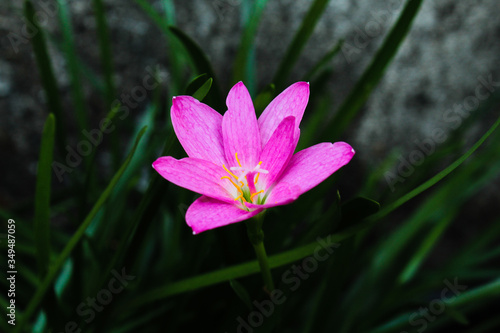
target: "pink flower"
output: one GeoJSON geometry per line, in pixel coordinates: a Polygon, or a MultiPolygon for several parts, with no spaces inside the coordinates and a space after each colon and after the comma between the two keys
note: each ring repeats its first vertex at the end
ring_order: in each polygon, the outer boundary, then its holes
{"type": "Polygon", "coordinates": [[[303,193],[318,185],[341,167],[348,163],[355,153],[349,144],[342,142],[317,144],[294,154],[300,134],[299,125],[309,98],[309,84],[305,82],[297,82],[289,87],[274,99],[257,120],[251,97],[243,83],[239,82],[229,92],[226,102],[228,109],[223,116],[208,106],[189,96],[174,96],[171,111],[173,128],[181,144],[189,157],[178,160],[170,156],[157,158],[152,167],[167,180],[177,185],[203,195],[191,204],[186,214],[186,222],[192,229],[194,234],[218,227],[249,219],[267,208],[291,203],[303,193]]]}

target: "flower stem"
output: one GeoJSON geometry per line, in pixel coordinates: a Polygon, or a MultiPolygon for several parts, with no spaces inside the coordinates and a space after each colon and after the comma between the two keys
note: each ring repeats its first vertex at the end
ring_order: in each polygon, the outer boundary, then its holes
{"type": "Polygon", "coordinates": [[[254,248],[259,264],[264,283],[267,290],[269,293],[275,289],[267,256],[263,240],[264,238],[264,234],[262,230],[263,217],[263,213],[260,213],[250,220],[246,221],[248,235],[251,242],[254,248]]]}

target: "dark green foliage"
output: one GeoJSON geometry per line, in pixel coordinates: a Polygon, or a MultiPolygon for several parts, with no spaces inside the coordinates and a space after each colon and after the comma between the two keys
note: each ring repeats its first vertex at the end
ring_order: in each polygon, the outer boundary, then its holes
{"type": "MultiPolygon", "coordinates": [[[[146,0],[135,1],[165,37],[171,85],[167,94],[158,86],[150,103],[145,100],[140,118],[129,117],[111,133],[111,147],[96,147],[85,160],[85,166],[69,174],[69,184],[53,187],[52,166],[54,145],[64,147],[68,114],[75,112],[79,130],[89,129],[91,118],[80,86],[88,66],[77,56],[68,5],[60,3],[59,22],[63,31],[61,46],[68,64],[74,111],[63,111],[42,29],[31,41],[50,112],[42,135],[35,196],[31,207],[14,212],[0,210],[1,219],[16,219],[18,289],[16,305],[18,320],[13,332],[49,332],[76,331],[76,326],[84,332],[234,332],[262,316],[262,323],[250,327],[253,332],[414,332],[425,324],[426,332],[460,331],[487,332],[500,326],[495,309],[500,295],[499,260],[500,219],[484,220],[476,234],[463,240],[462,248],[439,254],[440,245],[453,225],[463,217],[464,207],[500,174],[499,120],[470,148],[461,143],[465,131],[488,114],[499,98],[496,93],[417,169],[409,180],[392,192],[382,184],[385,173],[397,160],[391,155],[371,170],[361,170],[349,164],[324,183],[287,206],[267,210],[263,226],[265,242],[276,289],[274,294],[264,290],[245,225],[238,223],[193,236],[183,217],[196,195],[167,182],[150,167],[158,156],[169,155],[180,159],[185,155],[174,134],[169,112],[172,94],[187,94],[205,102],[220,112],[225,111],[224,97],[229,87],[222,88],[212,65],[200,46],[175,24],[172,1],[163,0],[164,12],[159,12],[146,0]],[[444,309],[434,320],[424,322],[418,312],[436,303],[444,309]],[[95,159],[110,148],[113,164],[105,170],[95,170],[95,159]],[[88,298],[106,299],[109,294],[113,299],[96,309],[88,304],[88,298]],[[74,223],[61,228],[49,219],[63,216],[74,223]],[[432,256],[444,255],[439,267],[431,265],[432,256]],[[458,285],[444,300],[443,289],[458,285]],[[33,223],[24,216],[34,215],[33,223]],[[252,311],[259,313],[249,320],[252,311]]],[[[332,71],[328,64],[342,46],[342,41],[327,41],[331,48],[307,73],[304,79],[311,80],[311,98],[302,127],[301,148],[323,141],[337,141],[360,112],[407,35],[423,1],[409,0],[372,61],[331,120],[325,122],[333,97],[323,91],[332,71]]],[[[273,82],[257,90],[254,51],[259,20],[268,1],[244,2],[247,19],[242,22],[242,35],[230,81],[247,80],[259,115],[271,99],[290,83],[287,79],[329,1],[314,0],[277,70],[273,82]]],[[[105,118],[112,123],[120,113],[120,105],[112,105],[117,89],[113,80],[113,54],[102,0],[93,0],[104,86],[99,92],[109,111],[105,118]]],[[[29,20],[34,14],[32,3],[26,0],[25,14],[29,20]]],[[[8,303],[5,293],[0,296],[0,305],[5,309],[8,303]]],[[[13,329],[0,321],[1,331],[13,329]]],[[[7,252],[6,242],[1,242],[1,251],[7,252]]]]}

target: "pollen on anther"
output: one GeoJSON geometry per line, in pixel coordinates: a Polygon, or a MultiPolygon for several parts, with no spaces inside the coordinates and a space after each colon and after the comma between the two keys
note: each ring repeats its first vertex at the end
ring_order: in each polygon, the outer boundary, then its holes
{"type": "Polygon", "coordinates": [[[238,158],[238,154],[239,153],[235,152],[235,157],[237,162],[240,168],[241,166],[242,168],[242,166],[238,158]]]}
{"type": "Polygon", "coordinates": [[[241,187],[237,184],[228,176],[224,176],[220,178],[222,179],[220,180],[224,179],[228,179],[237,190],[239,193],[243,194],[241,187]]]}
{"type": "Polygon", "coordinates": [[[237,179],[238,179],[238,177],[232,173],[229,169],[226,168],[224,164],[223,165],[224,170],[230,174],[232,176],[237,179]]]}
{"type": "Polygon", "coordinates": [[[258,172],[254,180],[254,184],[257,184],[259,176],[260,176],[260,172],[259,174],[258,172]]]}
{"type": "Polygon", "coordinates": [[[254,193],[250,196],[250,200],[253,201],[253,198],[257,195],[264,192],[264,190],[261,190],[261,191],[254,193]]]}

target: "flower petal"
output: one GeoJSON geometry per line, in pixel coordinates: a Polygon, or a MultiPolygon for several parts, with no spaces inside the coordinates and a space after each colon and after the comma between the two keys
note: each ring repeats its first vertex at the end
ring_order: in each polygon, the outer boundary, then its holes
{"type": "Polygon", "coordinates": [[[223,118],[222,125],[222,129],[225,157],[230,167],[232,166],[237,167],[238,163],[235,157],[235,153],[238,153],[238,159],[240,160],[242,167],[249,168],[253,168],[258,163],[258,159],[262,149],[258,124],[250,94],[242,82],[238,82],[229,92],[226,102],[228,109],[223,118]]]}
{"type": "Polygon", "coordinates": [[[189,157],[197,158],[213,162],[218,165],[223,165],[225,161],[222,143],[222,115],[207,105],[202,103],[190,96],[178,96],[173,98],[171,113],[172,124],[178,139],[189,157]]]}
{"type": "Polygon", "coordinates": [[[274,183],[275,180],[279,178],[284,168],[288,163],[293,154],[297,144],[294,134],[296,130],[295,123],[295,117],[289,116],[282,121],[276,129],[263,150],[260,159],[263,162],[261,168],[268,171],[268,174],[261,174],[260,177],[263,183],[264,188],[266,188],[274,183]]]}
{"type": "Polygon", "coordinates": [[[186,222],[192,229],[194,234],[197,234],[201,232],[234,223],[246,220],[260,213],[264,209],[260,208],[250,212],[239,208],[232,204],[213,199],[207,196],[203,196],[197,199],[188,209],[186,213],[186,222]]]}
{"type": "Polygon", "coordinates": [[[224,186],[221,177],[228,175],[222,167],[216,165],[211,162],[195,158],[186,158],[179,160],[169,156],[158,158],[153,164],[153,168],[163,177],[169,181],[177,185],[198,193],[223,201],[233,202],[228,190],[224,186]]]}
{"type": "Polygon", "coordinates": [[[291,159],[278,182],[276,186],[271,192],[266,202],[270,204],[274,202],[284,202],[289,198],[295,198],[313,188],[323,181],[340,168],[348,163],[354,155],[355,152],[350,145],[344,142],[338,142],[334,143],[321,143],[303,150],[295,154],[291,159]],[[283,186],[292,190],[286,191],[280,187],[283,186]],[[287,185],[281,185],[282,183],[287,185]]]}
{"type": "Polygon", "coordinates": [[[265,146],[282,120],[288,116],[294,116],[295,118],[297,129],[299,126],[309,98],[309,83],[305,82],[297,82],[289,87],[280,94],[268,105],[259,118],[258,121],[261,137],[262,146],[265,146]]]}
{"type": "Polygon", "coordinates": [[[299,186],[285,183],[281,182],[274,187],[271,192],[265,203],[261,205],[250,203],[246,203],[247,208],[253,209],[266,208],[270,208],[276,206],[284,205],[289,204],[296,200],[299,196],[301,194],[301,190],[299,186]]]}

